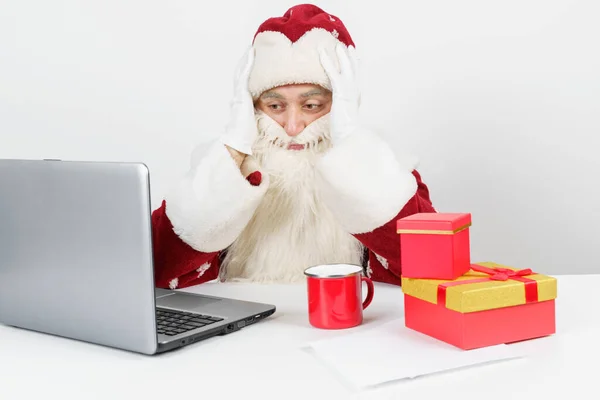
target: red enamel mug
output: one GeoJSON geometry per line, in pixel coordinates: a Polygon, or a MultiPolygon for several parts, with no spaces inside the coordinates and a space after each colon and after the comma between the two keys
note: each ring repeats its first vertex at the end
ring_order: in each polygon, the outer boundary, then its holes
{"type": "Polygon", "coordinates": [[[323,329],[342,329],[354,327],[361,324],[363,320],[363,310],[369,306],[373,298],[374,286],[371,280],[363,275],[363,269],[360,265],[346,264],[324,264],[311,267],[304,271],[307,278],[308,304],[309,321],[312,326],[323,329]],[[366,282],[367,288],[366,299],[362,300],[362,282],[366,282]]]}

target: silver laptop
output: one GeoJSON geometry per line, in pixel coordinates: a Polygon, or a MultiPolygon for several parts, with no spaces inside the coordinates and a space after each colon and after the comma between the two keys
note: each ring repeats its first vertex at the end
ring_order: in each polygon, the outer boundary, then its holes
{"type": "Polygon", "coordinates": [[[142,163],[91,162],[48,160],[0,160],[0,324],[145,354],[161,353],[211,337],[230,333],[262,320],[275,312],[275,306],[271,305],[154,288],[149,170],[142,163]]]}

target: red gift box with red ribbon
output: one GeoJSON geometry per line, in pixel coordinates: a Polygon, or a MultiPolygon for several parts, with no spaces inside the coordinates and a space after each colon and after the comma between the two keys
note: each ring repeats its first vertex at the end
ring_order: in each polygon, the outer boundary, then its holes
{"type": "Polygon", "coordinates": [[[472,264],[469,272],[454,280],[408,278],[403,276],[402,285],[404,296],[405,323],[407,327],[451,344],[465,350],[542,337],[555,333],[555,299],[557,295],[557,282],[555,278],[534,272],[529,269],[519,269],[489,262],[472,264]]]}

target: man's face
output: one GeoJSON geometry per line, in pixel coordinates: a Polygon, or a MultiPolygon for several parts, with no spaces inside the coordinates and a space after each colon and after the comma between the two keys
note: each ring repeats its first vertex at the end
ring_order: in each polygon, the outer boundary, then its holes
{"type": "MultiPolygon", "coordinates": [[[[284,130],[288,140],[291,144],[290,150],[294,150],[294,138],[298,137],[298,142],[303,142],[301,135],[305,128],[318,119],[329,113],[331,109],[332,99],[331,92],[317,85],[307,84],[297,84],[277,87],[263,93],[256,102],[255,106],[257,110],[261,111],[279,124],[284,130]]],[[[298,145],[296,150],[301,150],[300,145],[298,145]]]]}

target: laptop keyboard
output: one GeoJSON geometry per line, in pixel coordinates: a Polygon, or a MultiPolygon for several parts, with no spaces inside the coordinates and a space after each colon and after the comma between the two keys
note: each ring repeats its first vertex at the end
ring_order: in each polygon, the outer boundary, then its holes
{"type": "Polygon", "coordinates": [[[157,332],[164,335],[173,336],[195,329],[203,327],[224,320],[221,318],[211,316],[161,308],[157,308],[156,314],[157,320],[157,332]]]}

